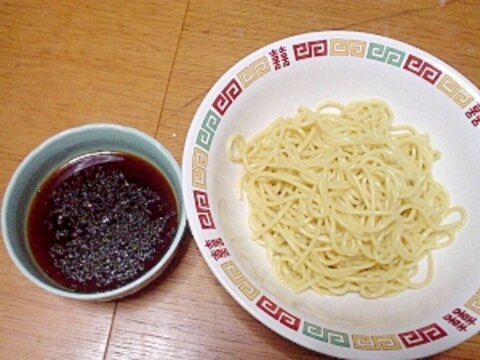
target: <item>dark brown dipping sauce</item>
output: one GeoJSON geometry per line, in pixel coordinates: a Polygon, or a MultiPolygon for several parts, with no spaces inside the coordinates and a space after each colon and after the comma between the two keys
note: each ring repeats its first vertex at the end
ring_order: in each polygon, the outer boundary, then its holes
{"type": "Polygon", "coordinates": [[[176,234],[178,223],[176,198],[168,181],[156,168],[146,161],[132,154],[111,152],[98,152],[81,156],[60,167],[45,180],[36,194],[29,209],[27,224],[27,233],[31,253],[39,267],[49,278],[59,285],[76,292],[101,292],[116,289],[141,276],[153,267],[162,257],[169,248],[176,234]]]}

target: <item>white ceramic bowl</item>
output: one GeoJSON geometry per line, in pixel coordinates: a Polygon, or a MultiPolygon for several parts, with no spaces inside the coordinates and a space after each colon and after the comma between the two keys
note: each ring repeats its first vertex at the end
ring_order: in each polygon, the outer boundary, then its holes
{"type": "Polygon", "coordinates": [[[92,124],[66,130],[51,137],[36,148],[23,160],[14,173],[7,187],[2,208],[2,231],[5,244],[11,258],[20,271],[31,281],[42,288],[54,294],[80,300],[110,300],[132,294],[147,285],[163,272],[174,256],[183,236],[186,221],[181,188],[181,173],[178,165],[169,151],[153,138],[140,131],[132,128],[111,124],[92,124]],[[39,186],[46,177],[60,165],[82,154],[97,151],[122,151],[134,154],[146,160],[160,170],[169,181],[175,194],[178,210],[178,229],[171,245],[159,262],[151,269],[135,280],[119,288],[110,291],[91,293],[80,293],[67,290],[57,285],[44,275],[35,263],[29,251],[26,235],[26,221],[29,205],[39,186]]]}
{"type": "Polygon", "coordinates": [[[206,96],[193,119],[186,142],[182,164],[184,196],[190,227],[201,253],[217,278],[234,299],[259,321],[283,336],[307,348],[341,358],[380,359],[399,359],[424,357],[445,350],[475,335],[480,328],[480,243],[478,239],[480,224],[476,219],[480,211],[480,193],[478,189],[479,155],[480,93],[475,86],[451,67],[432,55],[402,42],[370,34],[340,31],[331,31],[298,35],[269,44],[240,60],[221,77],[206,96]],[[430,285],[422,289],[405,291],[395,297],[378,299],[365,299],[354,293],[341,296],[321,296],[309,290],[295,295],[273,273],[264,249],[251,238],[246,201],[239,200],[235,188],[241,173],[241,167],[226,158],[226,145],[231,134],[240,133],[248,139],[279,117],[293,116],[300,105],[314,108],[323,101],[331,100],[343,103],[370,98],[382,99],[392,106],[395,124],[409,124],[430,135],[432,146],[442,152],[442,157],[434,166],[434,177],[449,190],[452,205],[461,205],[467,210],[469,220],[452,245],[434,252],[434,278],[430,285]]]}

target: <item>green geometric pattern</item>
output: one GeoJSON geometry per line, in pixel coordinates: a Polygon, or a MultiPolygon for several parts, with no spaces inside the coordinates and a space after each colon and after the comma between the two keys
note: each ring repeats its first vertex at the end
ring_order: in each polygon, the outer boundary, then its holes
{"type": "Polygon", "coordinates": [[[209,110],[206,116],[203,121],[196,140],[196,144],[204,149],[204,150],[209,151],[215,132],[221,120],[221,119],[216,113],[211,110],[209,110]]]}
{"type": "Polygon", "coordinates": [[[317,325],[304,321],[303,334],[323,342],[338,346],[345,347],[351,347],[348,334],[321,327],[317,325]]]}
{"type": "Polygon", "coordinates": [[[405,52],[401,51],[397,49],[380,44],[376,43],[370,43],[368,49],[367,58],[374,60],[380,61],[397,67],[401,66],[405,57],[405,52]]]}

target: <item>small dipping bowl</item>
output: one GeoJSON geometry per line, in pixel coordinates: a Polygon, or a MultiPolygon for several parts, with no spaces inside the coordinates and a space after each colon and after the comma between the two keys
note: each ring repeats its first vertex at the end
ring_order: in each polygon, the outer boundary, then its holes
{"type": "Polygon", "coordinates": [[[7,250],[14,263],[23,274],[34,283],[44,289],[54,294],[69,298],[81,300],[111,300],[131,294],[146,286],[163,272],[174,257],[183,236],[186,224],[186,216],[182,197],[180,168],[169,151],[153,138],[138,130],[123,126],[111,124],[92,124],[66,130],[51,137],[36,148],[23,160],[14,173],[6,189],[2,209],[2,233],[7,250]],[[170,246],[158,262],[149,270],[138,278],[116,289],[102,292],[75,292],[59,286],[47,277],[36,264],[30,252],[27,237],[27,222],[29,206],[36,192],[43,182],[56,170],[62,165],[83,154],[99,152],[100,151],[130,153],[146,160],[164,175],[169,182],[176,199],[178,214],[178,228],[170,246]]]}

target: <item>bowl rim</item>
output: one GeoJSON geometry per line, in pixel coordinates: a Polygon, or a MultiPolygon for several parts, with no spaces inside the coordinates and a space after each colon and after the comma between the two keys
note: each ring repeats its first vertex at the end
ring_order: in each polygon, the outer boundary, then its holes
{"type": "MultiPolygon", "coordinates": [[[[213,260],[205,246],[201,244],[203,231],[199,229],[197,215],[191,195],[187,196],[187,189],[190,193],[194,187],[187,171],[191,168],[192,150],[202,121],[215,100],[221,93],[228,81],[238,76],[238,72],[250,65],[269,50],[293,41],[304,42],[320,36],[330,39],[337,37],[356,40],[366,37],[387,44],[391,44],[410,49],[412,53],[419,54],[427,60],[433,61],[441,70],[455,75],[461,86],[470,89],[477,89],[473,94],[478,94],[478,87],[461,73],[438,56],[424,50],[405,41],[387,36],[369,32],[344,30],[322,30],[301,33],[279,38],[266,43],[234,61],[213,83],[209,91],[202,99],[196,110],[190,127],[187,132],[183,155],[183,186],[185,190],[186,207],[188,218],[191,224],[192,235],[201,254],[212,273],[229,295],[248,313],[260,323],[288,340],[317,353],[336,356],[340,356],[341,347],[328,348],[331,344],[316,343],[309,346],[301,336],[291,336],[288,328],[280,326],[274,318],[258,310],[257,306],[251,304],[238,289],[231,279],[220,270],[219,262],[213,260]]],[[[461,335],[456,335],[453,342],[434,343],[435,351],[429,352],[428,355],[433,355],[458,345],[475,335],[473,332],[459,341],[461,335]]],[[[366,352],[362,354],[356,349],[342,355],[354,358],[374,358],[373,355],[385,357],[386,353],[383,351],[376,354],[366,352]]],[[[268,296],[271,292],[262,287],[260,293],[268,296]]],[[[401,352],[395,351],[400,356],[407,356],[405,347],[401,352]]],[[[272,298],[278,300],[277,304],[281,306],[284,302],[274,297],[272,298]]],[[[221,120],[224,124],[226,115],[221,114],[221,120]]],[[[421,352],[424,348],[412,348],[421,352]]],[[[450,336],[449,341],[455,337],[450,336]]],[[[245,276],[248,280],[250,276],[245,276]]]]}
{"type": "Polygon", "coordinates": [[[10,258],[23,275],[39,287],[51,293],[67,298],[81,300],[111,300],[129,295],[146,286],[162,273],[174,257],[183,237],[186,225],[186,214],[181,187],[182,176],[180,166],[168,149],[153,137],[135,128],[111,123],[93,123],[69,128],[52,135],[38,145],[26,155],[14,171],[7,185],[1,207],[1,223],[3,240],[10,258]],[[178,192],[171,178],[165,172],[163,168],[155,164],[151,164],[159,169],[169,182],[176,199],[179,213],[177,231],[172,243],[160,260],[149,270],[138,278],[116,289],[100,292],[88,293],[74,292],[54,286],[40,280],[27,269],[17,255],[13,245],[13,241],[8,234],[7,213],[12,202],[13,191],[17,182],[24,170],[34,158],[54,143],[66,137],[81,133],[101,130],[114,131],[134,136],[154,146],[162,157],[171,165],[174,172],[174,177],[179,186],[178,192]]]}

